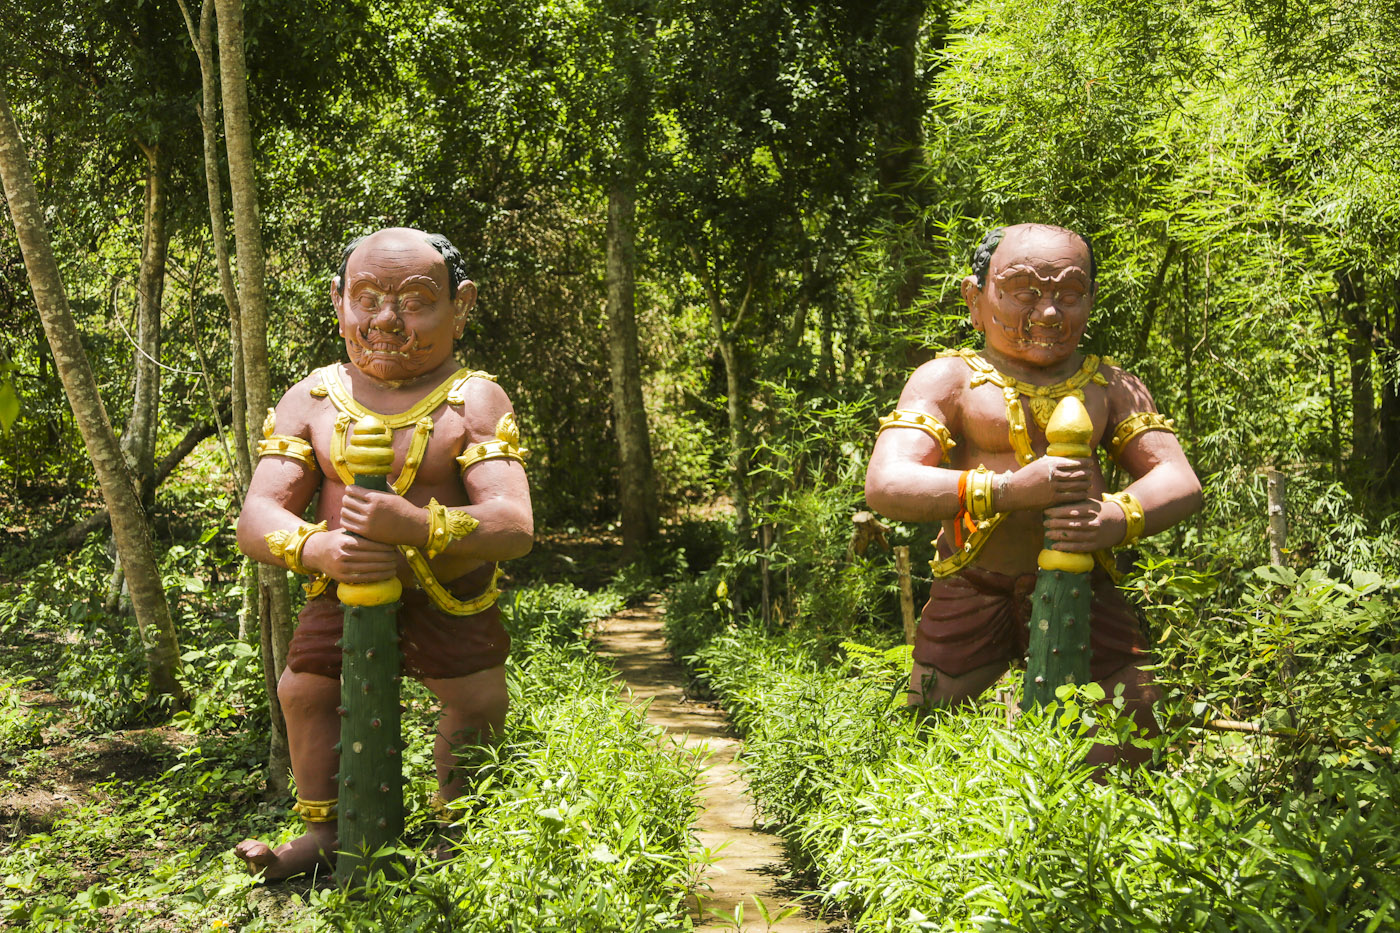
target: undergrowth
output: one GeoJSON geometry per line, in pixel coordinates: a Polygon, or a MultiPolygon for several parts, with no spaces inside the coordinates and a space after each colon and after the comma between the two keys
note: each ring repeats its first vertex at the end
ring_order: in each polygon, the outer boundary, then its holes
{"type": "Polygon", "coordinates": [[[1091,695],[1070,700],[1067,715],[1024,715],[1008,727],[1002,706],[992,703],[917,723],[901,706],[908,651],[859,652],[847,663],[821,662],[801,639],[741,631],[712,640],[694,660],[744,733],[746,772],[764,814],[778,824],[828,903],[845,909],[859,931],[1086,930],[1221,931],[1383,930],[1400,923],[1400,779],[1387,759],[1361,748],[1343,762],[1321,763],[1304,787],[1259,786],[1245,738],[1204,739],[1193,729],[1155,739],[1156,767],[1093,782],[1083,760],[1091,742],[1085,727],[1106,717],[1091,695]]]}
{"type": "MultiPolygon", "coordinates": [[[[266,886],[245,875],[230,848],[249,834],[278,843],[302,832],[286,801],[258,802],[265,779],[265,712],[256,703],[261,677],[249,646],[186,638],[187,661],[199,661],[192,708],[179,719],[183,731],[105,732],[133,715],[118,702],[108,717],[86,715],[95,700],[68,692],[64,734],[76,744],[119,741],[140,745],[149,776],[113,775],[36,826],[19,822],[0,837],[0,926],[36,931],[123,930],[230,930],[275,933],[297,930],[606,931],[685,929],[690,922],[682,906],[695,870],[689,860],[694,760],[658,754],[638,710],[619,700],[610,673],[589,654],[583,638],[589,622],[621,607],[623,596],[607,591],[591,595],[570,586],[540,586],[505,596],[503,606],[515,645],[507,668],[512,706],[501,745],[486,753],[471,792],[458,809],[462,839],[444,862],[434,859],[427,802],[431,792],[431,703],[421,686],[405,680],[406,855],[414,870],[409,878],[380,878],[354,897],[319,882],[266,886]]],[[[9,663],[0,674],[0,754],[8,766],[0,793],[19,793],[42,777],[52,748],[31,721],[15,713],[23,680],[9,663]]],[[[53,613],[56,632],[66,630],[67,616],[40,590],[30,590],[25,622],[53,613]]],[[[60,667],[44,684],[63,690],[63,670],[86,670],[63,652],[38,653],[60,667]]]]}

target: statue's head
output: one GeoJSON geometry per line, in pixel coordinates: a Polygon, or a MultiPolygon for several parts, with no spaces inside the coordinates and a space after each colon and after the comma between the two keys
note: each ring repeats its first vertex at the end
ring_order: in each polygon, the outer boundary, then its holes
{"type": "Polygon", "coordinates": [[[377,380],[392,383],[408,382],[431,372],[452,357],[455,340],[460,337],[476,298],[476,285],[467,278],[463,257],[445,237],[407,228],[387,228],[351,242],[344,251],[339,272],[332,280],[331,297],[351,364],[377,380]]]}
{"type": "Polygon", "coordinates": [[[1043,224],[1023,224],[991,231],[974,252],[973,273],[964,279],[960,288],[974,328],[984,333],[989,354],[1034,367],[1051,367],[1072,357],[1085,331],[1094,302],[1096,269],[1091,243],[1083,236],[1067,229],[1043,224]]]}

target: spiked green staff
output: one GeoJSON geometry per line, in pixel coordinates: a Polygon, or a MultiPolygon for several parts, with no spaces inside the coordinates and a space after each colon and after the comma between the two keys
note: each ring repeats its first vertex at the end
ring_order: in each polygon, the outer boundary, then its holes
{"type": "MultiPolygon", "coordinates": [[[[339,779],[338,856],[334,876],[340,886],[362,885],[375,867],[385,867],[370,857],[376,850],[397,841],[403,830],[403,807],[399,681],[400,657],[396,619],[403,585],[395,578],[370,584],[339,584],[338,595],[344,610],[340,714],[342,718],[339,779]]],[[[393,465],[392,432],[372,414],[357,422],[344,454],[357,486],[387,492],[387,475],[393,465]]]]}
{"type": "MultiPolygon", "coordinates": [[[[1052,550],[1047,538],[1038,559],[1037,581],[1032,597],[1027,665],[1021,708],[1025,710],[1035,705],[1046,705],[1056,702],[1055,690],[1063,684],[1087,684],[1090,676],[1090,609],[1092,598],[1091,574],[1095,561],[1091,554],[1052,550]]],[[[1089,444],[1093,430],[1092,422],[1082,402],[1071,394],[1059,402],[1046,426],[1049,456],[1084,458],[1093,455],[1089,444]]]]}

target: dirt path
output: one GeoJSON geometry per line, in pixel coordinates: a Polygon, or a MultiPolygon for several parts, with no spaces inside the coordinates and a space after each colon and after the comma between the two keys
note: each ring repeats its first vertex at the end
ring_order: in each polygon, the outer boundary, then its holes
{"type": "Polygon", "coordinates": [[[823,926],[799,913],[767,927],[753,900],[760,897],[773,916],[792,900],[778,891],[778,881],[787,868],[779,838],[754,828],[755,814],[745,782],[733,761],[742,743],[731,734],[724,712],[685,698],[685,674],[670,658],[663,638],[660,602],[655,599],[602,621],[594,637],[599,654],[612,662],[637,702],[650,701],[647,721],[664,728],[685,749],[709,748],[709,757],[698,781],[701,810],[695,825],[699,844],[713,851],[724,845],[718,858],[701,879],[712,891],[699,894],[704,927],[723,928],[710,911],[732,918],[738,905],[744,904],[744,930],[783,933],[813,933],[823,926]]]}

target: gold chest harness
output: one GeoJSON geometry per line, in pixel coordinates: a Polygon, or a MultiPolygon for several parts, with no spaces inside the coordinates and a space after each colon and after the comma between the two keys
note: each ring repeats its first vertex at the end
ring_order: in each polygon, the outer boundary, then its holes
{"type": "MultiPolygon", "coordinates": [[[[464,405],[466,384],[475,377],[494,381],[496,377],[486,372],[462,368],[405,412],[394,414],[373,413],[355,400],[339,378],[338,363],[316,370],[320,382],[309,390],[314,398],[329,398],[337,410],[330,450],[331,467],[347,486],[355,482],[346,462],[347,437],[353,425],[368,415],[374,415],[392,431],[413,425],[413,434],[399,477],[389,484],[394,492],[404,496],[413,484],[422,463],[434,425],[432,414],[444,404],[464,405]]],[[[436,579],[421,548],[398,545],[418,583],[435,607],[447,614],[462,616],[478,614],[494,604],[500,595],[496,585],[501,572],[498,566],[486,591],[469,600],[458,600],[436,579]]],[[[494,440],[470,445],[456,459],[461,471],[485,459],[512,459],[523,464],[528,451],[519,446],[519,429],[512,414],[508,413],[497,423],[494,440]]],[[[303,438],[275,434],[275,413],[271,408],[263,427],[264,439],[258,446],[259,457],[270,455],[286,456],[318,469],[312,445],[303,438]]],[[[309,599],[319,595],[329,586],[329,578],[317,575],[305,587],[309,599]]]]}
{"type": "MultiPolygon", "coordinates": [[[[1088,354],[1078,372],[1062,382],[1047,387],[1028,383],[1002,373],[972,349],[939,352],[938,358],[961,357],[971,370],[970,387],[988,383],[1001,389],[1005,400],[1010,444],[1021,466],[1039,459],[1031,444],[1022,397],[1026,397],[1032,415],[1043,432],[1059,400],[1072,395],[1084,401],[1083,387],[1091,383],[1106,387],[1107,381],[1099,370],[1101,362],[1114,363],[1088,354]]],[[[951,556],[929,562],[935,578],[950,576],[973,562],[992,534],[1009,513],[996,513],[976,519],[970,535],[951,556]]],[[[940,444],[945,454],[956,445],[949,430],[935,418],[922,412],[897,409],[879,420],[879,433],[889,428],[904,427],[921,430],[940,444]]],[[[1121,421],[1107,445],[1111,456],[1116,457],[1130,440],[1149,430],[1175,431],[1170,420],[1155,412],[1139,412],[1121,421]]],[[[1107,550],[1094,554],[1100,565],[1111,572],[1112,564],[1107,550]]]]}

